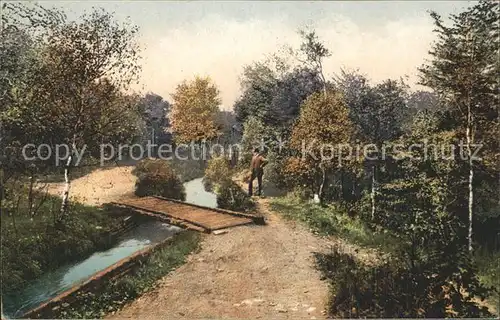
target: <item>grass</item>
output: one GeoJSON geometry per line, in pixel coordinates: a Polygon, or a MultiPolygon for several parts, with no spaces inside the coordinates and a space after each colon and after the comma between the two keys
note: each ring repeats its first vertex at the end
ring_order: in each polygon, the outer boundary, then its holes
{"type": "Polygon", "coordinates": [[[55,310],[53,317],[58,318],[100,318],[108,314],[119,310],[127,303],[136,299],[143,294],[155,287],[155,283],[170,272],[184,263],[187,255],[198,249],[201,238],[201,234],[191,231],[184,231],[174,236],[170,244],[155,251],[132,273],[107,283],[102,291],[94,293],[93,292],[80,295],[75,302],[70,305],[61,305],[59,309],[55,310]]]}
{"type": "Polygon", "coordinates": [[[314,232],[321,235],[335,235],[352,243],[367,247],[376,248],[388,253],[396,251],[398,241],[387,232],[376,232],[368,227],[364,222],[357,218],[350,218],[345,209],[339,205],[335,204],[331,204],[323,206],[317,204],[309,203],[294,197],[288,196],[272,199],[271,203],[271,208],[286,218],[304,223],[314,232]]]}
{"type": "Polygon", "coordinates": [[[475,258],[476,264],[478,268],[478,275],[480,280],[484,285],[489,287],[493,287],[495,290],[489,298],[488,300],[492,305],[496,305],[497,311],[500,312],[500,252],[492,252],[484,250],[478,250],[475,254],[475,258]]]}
{"type": "MultiPolygon", "coordinates": [[[[375,248],[387,253],[397,252],[398,247],[398,240],[388,232],[379,232],[372,229],[365,223],[358,218],[349,217],[345,209],[341,206],[337,204],[331,204],[324,206],[303,201],[296,197],[287,196],[278,198],[272,199],[271,203],[271,208],[286,218],[304,223],[315,233],[323,235],[335,235],[340,237],[351,243],[357,244],[361,246],[375,248]]],[[[492,252],[484,250],[478,250],[475,255],[475,260],[478,267],[478,276],[481,282],[486,286],[496,288],[496,292],[488,299],[489,305],[500,305],[500,298],[499,294],[500,284],[500,252],[492,252]]],[[[339,274],[335,273],[335,275],[329,275],[329,277],[338,279],[339,274]]]]}
{"type": "Polygon", "coordinates": [[[113,237],[109,236],[110,232],[120,226],[123,220],[117,212],[110,208],[99,208],[71,202],[68,213],[63,225],[56,227],[56,218],[59,212],[61,201],[59,197],[49,196],[42,202],[43,196],[35,194],[35,205],[39,207],[34,216],[28,215],[27,202],[27,190],[23,189],[14,191],[10,190],[9,198],[4,199],[1,223],[1,249],[2,271],[1,275],[2,289],[4,293],[14,292],[22,288],[30,281],[38,277],[48,270],[60,265],[79,260],[91,255],[94,251],[106,249],[113,245],[113,237]]]}

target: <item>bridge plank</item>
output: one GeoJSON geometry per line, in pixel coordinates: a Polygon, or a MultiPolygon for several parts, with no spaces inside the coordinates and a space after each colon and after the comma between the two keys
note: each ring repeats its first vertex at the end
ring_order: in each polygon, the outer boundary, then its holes
{"type": "Polygon", "coordinates": [[[150,197],[137,197],[120,200],[117,204],[127,206],[136,209],[140,213],[141,210],[152,213],[164,215],[171,218],[187,222],[191,224],[202,228],[210,232],[216,230],[228,228],[253,223],[254,221],[249,217],[232,215],[228,212],[215,211],[210,208],[204,208],[200,206],[195,206],[185,203],[170,201],[164,198],[150,197]]]}

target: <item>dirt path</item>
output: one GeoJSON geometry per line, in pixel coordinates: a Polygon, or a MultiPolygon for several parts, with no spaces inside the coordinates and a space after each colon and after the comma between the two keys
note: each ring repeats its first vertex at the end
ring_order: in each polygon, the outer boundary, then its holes
{"type": "MultiPolygon", "coordinates": [[[[158,282],[157,288],[138,299],[110,318],[153,318],[157,319],[170,318],[219,318],[306,319],[325,318],[325,308],[328,296],[328,284],[320,279],[319,271],[315,270],[313,252],[325,252],[333,244],[340,245],[346,251],[359,252],[360,249],[335,239],[326,239],[315,236],[303,225],[281,219],[280,216],[270,211],[267,199],[258,199],[258,209],[266,218],[268,224],[264,226],[246,226],[230,229],[227,233],[205,236],[200,251],[189,256],[187,263],[171,273],[158,282]]],[[[71,196],[89,204],[97,204],[116,200],[133,192],[135,178],[131,174],[131,167],[119,167],[110,169],[98,170],[71,183],[71,196]]],[[[64,184],[52,184],[50,190],[59,194],[62,190],[64,184]]]]}
{"type": "MultiPolygon", "coordinates": [[[[127,166],[123,167],[105,168],[96,170],[87,175],[71,181],[70,190],[70,198],[85,203],[92,205],[97,205],[108,202],[115,201],[119,198],[133,193],[136,179],[131,173],[133,167],[127,166]]],[[[64,183],[50,183],[48,186],[49,193],[60,196],[64,189],[64,183]]]]}
{"type": "Polygon", "coordinates": [[[118,318],[148,318],[183,317],[187,319],[198,318],[294,318],[324,318],[324,309],[328,295],[328,284],[320,280],[320,274],[314,267],[313,252],[325,250],[327,243],[314,236],[301,226],[281,220],[278,216],[268,211],[266,202],[260,202],[261,211],[267,216],[268,226],[255,226],[234,228],[224,234],[206,236],[199,252],[190,256],[187,263],[170,274],[160,281],[156,289],[130,304],[114,316],[118,318]]]}

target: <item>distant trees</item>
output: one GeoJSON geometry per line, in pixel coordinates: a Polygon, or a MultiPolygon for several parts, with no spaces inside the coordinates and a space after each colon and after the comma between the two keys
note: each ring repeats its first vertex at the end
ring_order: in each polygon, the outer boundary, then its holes
{"type": "Polygon", "coordinates": [[[139,112],[141,116],[143,132],[143,140],[150,141],[152,145],[158,145],[170,142],[170,134],[167,132],[170,128],[170,123],[168,115],[170,111],[170,103],[157,94],[149,92],[139,99],[138,104],[139,112]]]}
{"type": "Polygon", "coordinates": [[[178,143],[188,143],[192,142],[199,143],[205,140],[211,140],[217,137],[220,133],[219,128],[216,123],[216,118],[221,102],[218,89],[209,77],[202,78],[197,76],[194,80],[189,81],[185,81],[177,86],[174,94],[172,95],[173,101],[171,112],[171,121],[172,129],[175,135],[175,141],[178,143]]]}
{"type": "Polygon", "coordinates": [[[234,111],[236,115],[236,119],[241,123],[245,123],[250,116],[260,121],[266,127],[269,132],[273,132],[278,135],[289,136],[291,126],[300,113],[300,106],[309,95],[321,89],[323,86],[319,79],[317,71],[307,67],[299,66],[294,68],[288,67],[280,67],[285,70],[279,71],[272,60],[265,62],[258,62],[253,65],[245,67],[241,82],[242,92],[242,96],[235,102],[234,111]]]}

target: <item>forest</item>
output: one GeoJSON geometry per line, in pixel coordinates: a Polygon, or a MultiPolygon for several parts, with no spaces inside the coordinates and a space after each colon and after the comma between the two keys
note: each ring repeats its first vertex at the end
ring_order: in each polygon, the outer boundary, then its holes
{"type": "MultiPolygon", "coordinates": [[[[209,76],[199,76],[180,82],[170,97],[131,90],[131,85],[139,81],[141,49],[136,24],[119,22],[113,14],[97,7],[73,22],[62,9],[11,2],[2,3],[0,102],[0,198],[2,241],[2,296],[14,294],[52,268],[89,256],[93,252],[115,245],[108,235],[120,225],[123,214],[107,206],[94,206],[72,197],[72,182],[98,169],[132,165],[136,196],[154,195],[185,200],[184,182],[203,177],[205,189],[216,194],[218,207],[236,211],[257,212],[263,199],[282,218],[302,224],[318,237],[336,237],[376,252],[379,262],[367,264],[339,248],[314,253],[315,265],[330,288],[325,315],[336,318],[407,318],[490,317],[499,311],[500,299],[499,102],[499,2],[482,0],[447,18],[430,11],[437,40],[428,46],[430,58],[418,67],[420,91],[411,88],[404,77],[375,82],[361,70],[340,69],[331,77],[324,72],[324,62],[342,48],[328,48],[313,28],[299,30],[302,45],[272,52],[242,69],[239,97],[229,111],[221,110],[220,90],[209,76]],[[258,148],[266,157],[263,198],[251,197],[246,192],[253,149],[258,148]],[[134,150],[121,149],[103,158],[103,146],[144,145],[155,145],[149,155],[135,158],[134,150]],[[197,153],[221,147],[201,160],[183,151],[186,158],[175,159],[173,148],[191,144],[197,153]],[[50,186],[56,182],[63,186],[62,193],[52,194],[50,186]],[[168,152],[157,146],[168,145],[168,152]]],[[[115,283],[106,296],[92,297],[97,303],[58,313],[58,317],[102,317],[151,290],[157,280],[185,262],[183,257],[197,250],[201,238],[189,234],[180,238],[175,257],[164,251],[127,283],[115,283]],[[162,259],[171,259],[162,268],[162,259]]]]}

